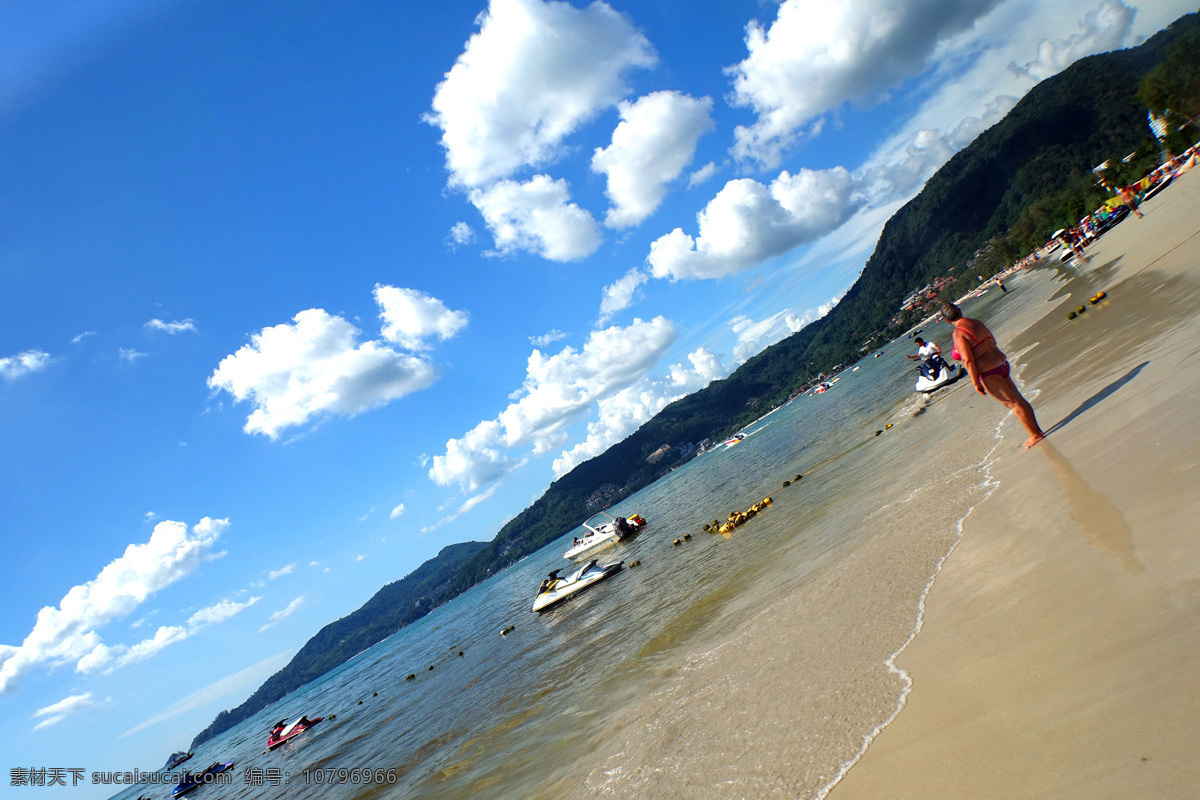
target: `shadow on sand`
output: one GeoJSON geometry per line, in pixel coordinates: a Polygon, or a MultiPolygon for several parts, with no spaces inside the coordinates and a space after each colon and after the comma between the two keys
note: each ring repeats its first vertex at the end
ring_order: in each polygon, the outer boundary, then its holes
{"type": "Polygon", "coordinates": [[[1061,429],[1092,408],[1102,402],[1136,377],[1144,367],[1148,365],[1150,361],[1146,361],[1133,368],[1122,377],[1111,383],[1086,400],[1067,416],[1045,431],[1046,436],[1061,429]]]}

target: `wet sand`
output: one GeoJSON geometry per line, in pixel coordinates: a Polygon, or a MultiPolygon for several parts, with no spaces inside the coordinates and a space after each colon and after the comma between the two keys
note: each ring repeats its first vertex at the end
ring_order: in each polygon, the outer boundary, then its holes
{"type": "Polygon", "coordinates": [[[607,745],[580,757],[580,769],[548,790],[555,796],[712,798],[1191,797],[1200,785],[1200,770],[1192,763],[1200,695],[1193,677],[1200,662],[1200,481],[1200,364],[1199,179],[1192,173],[1146,204],[1147,218],[1126,220],[1089,251],[1090,262],[1056,277],[1047,269],[1017,279],[992,325],[1050,436],[1045,446],[1021,453],[1026,434],[1004,408],[963,381],[922,409],[906,407],[888,417],[896,426],[848,461],[820,466],[829,479],[852,483],[839,512],[860,520],[861,537],[834,552],[804,583],[773,594],[755,586],[762,603],[733,634],[701,642],[663,662],[657,692],[631,700],[597,737],[607,745]],[[1064,315],[1102,288],[1111,297],[1073,322],[1064,315]]]}
{"type": "Polygon", "coordinates": [[[829,796],[833,798],[1193,798],[1200,792],[1200,760],[1195,758],[1200,696],[1200,434],[1200,179],[1192,172],[1145,204],[1146,218],[1126,220],[1093,248],[1053,312],[1011,340],[1024,351],[1022,377],[1050,439],[1026,454],[1013,451],[1025,435],[1011,417],[1002,428],[1005,441],[991,470],[998,489],[965,523],[963,541],[945,565],[928,598],[925,628],[898,660],[915,681],[906,707],[829,796]],[[1064,314],[1103,288],[1111,297],[1072,322],[1064,314]]]}

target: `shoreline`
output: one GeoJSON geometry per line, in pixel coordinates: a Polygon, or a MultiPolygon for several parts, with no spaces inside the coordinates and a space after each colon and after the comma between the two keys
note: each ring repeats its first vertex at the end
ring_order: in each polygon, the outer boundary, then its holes
{"type": "MultiPolygon", "coordinates": [[[[1052,524],[1121,513],[1057,449],[1089,444],[1093,435],[1076,419],[1096,411],[1147,367],[1143,364],[1098,391],[1169,324],[1187,328],[1157,347],[1176,354],[1189,333],[1200,338],[1200,289],[1186,285],[1188,244],[1200,233],[1200,213],[1191,211],[1200,183],[1183,178],[1148,204],[1147,220],[1128,220],[1090,249],[1091,261],[1081,269],[1050,264],[1015,277],[1008,294],[979,314],[996,331],[1049,438],[1025,454],[1018,447],[1026,435],[1006,408],[962,384],[930,402],[893,410],[893,474],[871,486],[883,504],[862,514],[865,534],[830,558],[807,583],[719,640],[698,644],[674,664],[652,696],[632,702],[597,738],[612,743],[590,756],[591,771],[554,784],[555,793],[573,797],[613,796],[853,798],[955,796],[1045,796],[1038,778],[989,793],[987,771],[1001,769],[1012,755],[1001,742],[970,739],[938,710],[947,706],[987,704],[983,717],[1029,703],[994,697],[989,682],[999,680],[980,666],[999,656],[990,650],[970,672],[952,658],[978,635],[971,619],[953,613],[956,604],[982,612],[1007,609],[1003,581],[990,577],[987,544],[999,532],[1022,530],[1036,543],[1046,521],[1025,493],[1041,498],[1061,483],[1067,496],[1052,524]],[[1147,306],[1158,289],[1176,295],[1164,322],[1146,321],[1147,306]],[[1064,314],[1101,288],[1111,297],[1071,324],[1064,314]],[[956,784],[943,777],[945,760],[973,765],[956,784]],[[957,696],[960,674],[987,674],[957,696]],[[973,586],[987,588],[989,605],[969,596],[973,586]],[[1156,232],[1186,223],[1187,231],[1173,237],[1156,232]],[[920,750],[920,767],[907,763],[920,750]]],[[[1131,544],[1102,531],[1084,538],[1090,547],[1134,572],[1131,544]]],[[[1018,653],[1046,637],[1044,613],[1032,631],[1006,642],[1018,653]]],[[[1007,735],[1024,740],[1064,736],[1059,724],[1031,733],[1008,727],[1007,735]]],[[[1187,386],[1200,387],[1200,364],[1191,366],[1187,386]]],[[[1017,695],[1034,689],[1027,683],[1009,690],[1017,695]]],[[[1056,783],[1057,796],[1075,796],[1056,783]]]]}
{"type": "Polygon", "coordinates": [[[1089,250],[1090,263],[1072,270],[1057,303],[1004,348],[1021,352],[1023,384],[1049,437],[1026,454],[1001,453],[994,468],[998,484],[990,503],[965,523],[962,543],[930,592],[929,614],[922,635],[899,657],[916,683],[905,708],[828,794],[833,798],[962,796],[1043,797],[1193,796],[1200,774],[1185,754],[1195,747],[1184,719],[1193,719],[1200,702],[1187,677],[1200,656],[1196,571],[1189,566],[1199,549],[1181,533],[1197,512],[1196,492],[1180,483],[1196,473],[1197,443],[1190,391],[1200,387],[1194,340],[1200,333],[1200,289],[1187,258],[1200,231],[1199,184],[1188,174],[1147,203],[1145,220],[1128,219],[1089,250]],[[1062,316],[1099,288],[1111,296],[1070,324],[1062,316]],[[1176,673],[1157,669],[1160,664],[1180,667],[1176,673]]]}

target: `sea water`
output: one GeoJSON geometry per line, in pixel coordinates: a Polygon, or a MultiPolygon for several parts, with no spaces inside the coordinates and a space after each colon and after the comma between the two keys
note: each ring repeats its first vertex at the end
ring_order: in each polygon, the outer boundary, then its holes
{"type": "MultiPolygon", "coordinates": [[[[874,432],[913,407],[916,364],[903,358],[916,349],[903,338],[875,358],[869,354],[824,394],[799,398],[748,427],[744,441],[700,456],[612,508],[615,515],[642,514],[650,523],[635,537],[594,555],[601,561],[641,562],[541,615],[529,610],[538,585],[549,570],[571,567],[561,556],[581,529],[567,531],[557,540],[197,749],[189,766],[234,760],[237,764],[233,785],[198,789],[195,797],[252,798],[281,796],[349,798],[521,798],[541,796],[591,770],[611,716],[656,690],[680,653],[726,635],[751,614],[803,582],[830,557],[869,532],[862,523],[874,507],[872,498],[905,463],[905,453],[874,432]],[[275,720],[303,715],[336,716],[275,751],[264,752],[266,736],[275,720]],[[774,503],[728,537],[705,532],[703,526],[769,496],[774,503]]],[[[120,796],[170,797],[170,787],[134,787],[120,796]]]]}

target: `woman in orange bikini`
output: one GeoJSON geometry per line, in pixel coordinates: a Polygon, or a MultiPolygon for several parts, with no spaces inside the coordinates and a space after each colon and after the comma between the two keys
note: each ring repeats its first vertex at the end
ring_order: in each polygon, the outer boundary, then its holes
{"type": "Polygon", "coordinates": [[[1010,376],[1010,366],[1005,355],[999,350],[989,329],[980,321],[964,317],[959,307],[953,304],[947,304],[942,307],[943,318],[954,327],[954,345],[952,357],[963,362],[978,392],[985,395],[989,393],[1010,409],[1030,434],[1022,449],[1028,449],[1044,439],[1045,435],[1038,425],[1033,408],[1022,395],[1010,376]]]}

